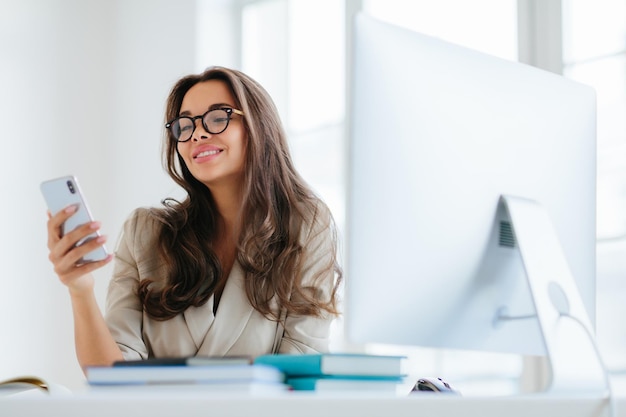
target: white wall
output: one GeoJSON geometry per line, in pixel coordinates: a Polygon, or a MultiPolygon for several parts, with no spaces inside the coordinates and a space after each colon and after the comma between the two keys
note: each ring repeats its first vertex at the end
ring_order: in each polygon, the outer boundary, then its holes
{"type": "MultiPolygon", "coordinates": [[[[161,165],[161,138],[165,97],[177,78],[196,69],[196,40],[195,0],[0,0],[0,138],[4,149],[0,171],[0,185],[3,197],[0,212],[0,363],[0,379],[23,374],[35,374],[73,388],[82,386],[84,382],[74,354],[72,320],[67,290],[58,282],[47,259],[46,234],[46,209],[39,191],[39,183],[46,179],[67,174],[77,175],[95,216],[103,222],[103,232],[108,235],[112,249],[125,217],[137,206],[158,204],[162,198],[175,192],[174,184],[165,174],[161,165]]],[[[96,274],[98,300],[103,302],[110,271],[109,266],[96,274]]]]}

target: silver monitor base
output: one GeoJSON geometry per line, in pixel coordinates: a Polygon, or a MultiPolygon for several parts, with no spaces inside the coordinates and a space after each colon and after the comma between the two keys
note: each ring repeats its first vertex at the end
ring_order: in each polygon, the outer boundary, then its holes
{"type": "Polygon", "coordinates": [[[551,221],[545,209],[535,201],[511,196],[502,196],[500,201],[509,217],[512,225],[515,239],[521,255],[546,350],[550,373],[545,393],[598,395],[610,398],[610,382],[595,342],[593,327],[567,263],[551,221]]]}

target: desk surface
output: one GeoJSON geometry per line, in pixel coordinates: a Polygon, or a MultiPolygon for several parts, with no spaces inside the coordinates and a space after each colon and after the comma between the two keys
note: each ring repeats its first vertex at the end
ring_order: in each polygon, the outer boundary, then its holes
{"type": "MultiPolygon", "coordinates": [[[[132,416],[168,417],[179,415],[190,417],[202,416],[231,417],[253,416],[258,417],[329,417],[333,416],[350,417],[389,417],[414,417],[418,415],[449,416],[512,417],[543,416],[594,417],[609,416],[605,401],[587,398],[524,396],[513,397],[471,398],[436,396],[423,396],[407,398],[379,398],[368,396],[326,396],[297,394],[280,397],[250,397],[229,395],[220,397],[174,396],[161,395],[150,398],[144,396],[135,398],[99,396],[91,398],[87,396],[39,398],[35,399],[0,399],[0,414],[13,417],[43,415],[71,417],[132,416]]],[[[626,398],[616,400],[616,416],[626,416],[626,398]]]]}
{"type": "MultiPolygon", "coordinates": [[[[0,398],[0,415],[13,417],[47,415],[70,417],[131,416],[170,417],[174,415],[225,417],[241,417],[250,415],[256,417],[331,417],[335,416],[348,417],[414,417],[421,415],[479,417],[525,417],[530,416],[609,417],[607,401],[595,398],[580,396],[529,395],[500,397],[460,397],[437,394],[396,397],[367,394],[321,394],[294,392],[269,396],[247,396],[233,393],[187,394],[170,393],[162,391],[155,395],[143,394],[137,395],[125,395],[81,393],[70,395],[0,398]]],[[[626,416],[626,381],[613,385],[615,391],[619,393],[614,399],[615,417],[626,416]]]]}

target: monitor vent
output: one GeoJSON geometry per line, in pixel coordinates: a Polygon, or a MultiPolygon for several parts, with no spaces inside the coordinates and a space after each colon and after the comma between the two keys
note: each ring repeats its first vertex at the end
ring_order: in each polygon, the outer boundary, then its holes
{"type": "Polygon", "coordinates": [[[512,248],[516,246],[516,243],[511,223],[507,221],[500,221],[499,238],[499,245],[503,247],[508,247],[512,248]]]}

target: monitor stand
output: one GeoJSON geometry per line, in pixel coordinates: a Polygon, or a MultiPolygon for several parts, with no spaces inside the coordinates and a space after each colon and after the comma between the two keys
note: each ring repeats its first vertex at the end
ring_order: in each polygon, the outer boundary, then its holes
{"type": "Polygon", "coordinates": [[[550,370],[550,374],[545,392],[555,394],[568,394],[600,396],[610,399],[610,382],[595,341],[593,328],[557,237],[556,232],[545,209],[535,201],[513,196],[501,196],[500,202],[511,223],[515,240],[521,255],[544,343],[550,370]]]}

